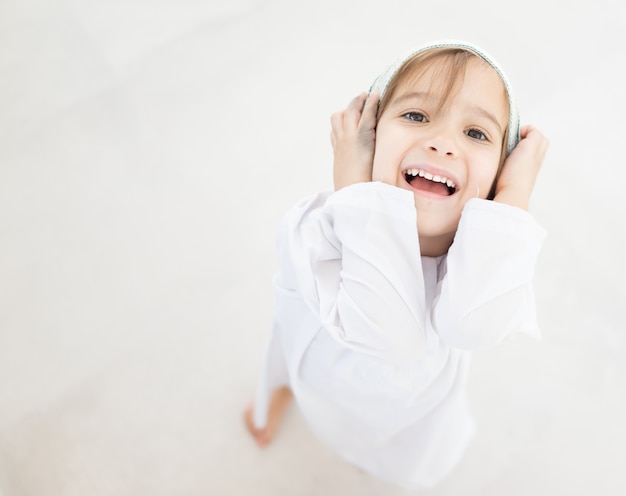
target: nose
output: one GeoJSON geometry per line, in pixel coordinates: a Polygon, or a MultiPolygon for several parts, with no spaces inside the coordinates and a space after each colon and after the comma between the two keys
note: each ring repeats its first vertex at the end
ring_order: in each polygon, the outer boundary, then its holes
{"type": "Polygon", "coordinates": [[[440,155],[444,155],[450,157],[455,157],[457,154],[457,149],[456,144],[449,131],[441,128],[433,129],[432,133],[425,142],[425,145],[427,149],[440,155]]]}

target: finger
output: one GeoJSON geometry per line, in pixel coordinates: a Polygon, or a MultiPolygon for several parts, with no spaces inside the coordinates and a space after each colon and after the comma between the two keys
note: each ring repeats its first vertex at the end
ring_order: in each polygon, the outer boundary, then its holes
{"type": "Polygon", "coordinates": [[[529,125],[525,125],[520,128],[520,139],[525,139],[529,131],[530,126],[529,125]]]}
{"type": "Polygon", "coordinates": [[[370,130],[375,128],[376,126],[378,107],[380,96],[378,92],[372,92],[368,97],[364,105],[360,122],[358,126],[362,129],[370,130]]]}
{"type": "Polygon", "coordinates": [[[356,111],[356,112],[360,113],[367,98],[367,94],[366,92],[362,92],[351,100],[346,110],[351,111],[356,111]]]}
{"type": "Polygon", "coordinates": [[[536,131],[535,127],[531,125],[525,125],[520,128],[520,137],[521,139],[525,139],[531,132],[536,131]]]}
{"type": "Polygon", "coordinates": [[[526,125],[520,129],[520,137],[525,140],[530,140],[534,143],[537,150],[543,154],[546,150],[548,146],[549,142],[547,138],[539,129],[532,125],[526,125]]]}
{"type": "Polygon", "coordinates": [[[355,127],[359,124],[361,118],[361,114],[367,97],[367,93],[363,92],[352,100],[348,106],[345,111],[345,115],[346,123],[355,127]]]}
{"type": "Polygon", "coordinates": [[[339,111],[331,114],[331,129],[333,134],[339,133],[343,130],[344,120],[344,111],[339,111]]]}

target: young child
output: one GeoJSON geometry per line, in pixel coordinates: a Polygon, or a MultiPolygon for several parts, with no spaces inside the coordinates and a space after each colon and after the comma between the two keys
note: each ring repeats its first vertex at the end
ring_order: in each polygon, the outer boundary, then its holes
{"type": "Polygon", "coordinates": [[[345,459],[384,480],[412,489],[432,486],[442,480],[458,463],[475,431],[465,392],[470,352],[499,343],[521,331],[538,337],[531,278],[545,233],[527,212],[529,198],[547,147],[547,140],[532,126],[520,128],[513,95],[503,71],[484,51],[466,42],[445,41],[424,46],[404,57],[376,80],[368,96],[363,94],[331,118],[335,191],[318,194],[297,204],[282,221],[277,237],[279,270],[275,278],[275,316],[256,399],[244,414],[248,428],[261,447],[270,441],[292,396],[313,431],[345,459]]]}

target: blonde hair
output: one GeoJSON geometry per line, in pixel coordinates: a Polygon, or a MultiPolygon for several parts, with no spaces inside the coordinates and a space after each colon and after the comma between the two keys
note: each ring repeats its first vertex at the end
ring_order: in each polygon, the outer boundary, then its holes
{"type": "MultiPolygon", "coordinates": [[[[400,85],[417,81],[423,77],[425,72],[435,64],[435,71],[431,79],[444,80],[445,84],[441,91],[441,105],[444,109],[449,103],[451,98],[463,81],[468,63],[473,60],[477,60],[491,67],[485,60],[473,52],[458,47],[438,47],[419,52],[407,59],[395,73],[389,82],[379,104],[377,119],[381,117],[400,85]]],[[[510,130],[508,124],[504,131],[501,147],[500,160],[497,173],[487,199],[492,199],[495,195],[495,186],[505,160],[508,138],[510,130]]],[[[509,112],[509,103],[507,98],[507,115],[509,112]]],[[[506,92],[506,87],[503,81],[503,91],[506,92]]]]}

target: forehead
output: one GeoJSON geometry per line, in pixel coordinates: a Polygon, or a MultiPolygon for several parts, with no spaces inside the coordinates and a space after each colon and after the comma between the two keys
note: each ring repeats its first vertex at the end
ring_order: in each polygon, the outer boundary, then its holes
{"type": "Polygon", "coordinates": [[[422,60],[418,59],[408,62],[397,75],[394,94],[404,92],[416,86],[422,89],[427,89],[432,94],[446,94],[453,93],[473,82],[477,81],[484,84],[486,96],[492,96],[495,100],[500,101],[502,96],[506,97],[506,90],[502,79],[492,66],[481,58],[468,52],[459,53],[435,55],[422,60]],[[497,90],[495,94],[487,90],[497,90]]]}
{"type": "Polygon", "coordinates": [[[498,116],[498,120],[502,119],[504,126],[508,121],[509,106],[505,85],[501,78],[494,68],[484,60],[472,54],[462,54],[435,56],[415,64],[409,64],[399,73],[388,104],[392,105],[408,98],[412,95],[430,100],[442,109],[448,109],[452,101],[462,100],[472,105],[481,107],[498,116]]]}

